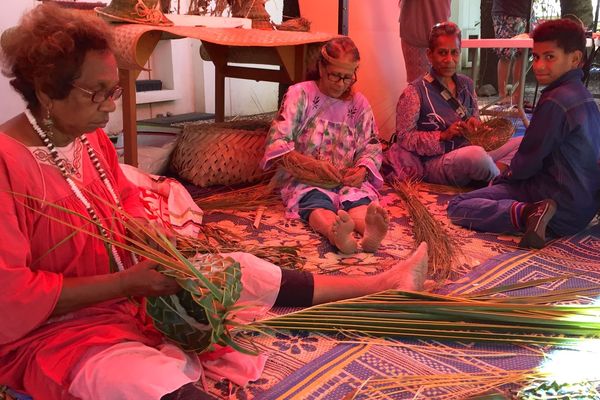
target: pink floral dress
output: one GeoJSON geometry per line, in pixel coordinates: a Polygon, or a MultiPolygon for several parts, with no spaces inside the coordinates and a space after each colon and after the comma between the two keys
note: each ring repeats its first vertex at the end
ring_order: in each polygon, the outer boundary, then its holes
{"type": "Polygon", "coordinates": [[[303,195],[315,189],[327,195],[338,208],[343,201],[354,201],[367,197],[372,201],[379,199],[377,190],[384,182],[379,170],[382,158],[382,151],[372,110],[366,98],[361,93],[354,93],[350,99],[343,100],[330,97],[322,93],[314,81],[305,81],[292,86],[288,90],[277,116],[271,126],[268,136],[265,154],[260,165],[266,169],[272,165],[272,161],[293,150],[320,160],[327,160],[340,169],[363,166],[369,170],[367,180],[359,187],[342,186],[330,190],[301,183],[289,175],[285,176],[281,194],[286,207],[286,218],[298,218],[298,204],[303,195]]]}

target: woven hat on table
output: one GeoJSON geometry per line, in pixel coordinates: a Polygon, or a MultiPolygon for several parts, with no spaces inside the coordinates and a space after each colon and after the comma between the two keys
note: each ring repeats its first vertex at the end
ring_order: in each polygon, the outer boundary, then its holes
{"type": "Polygon", "coordinates": [[[171,159],[171,169],[181,177],[198,186],[203,187],[218,185],[231,185],[256,182],[266,177],[266,173],[260,168],[259,163],[264,154],[266,137],[270,121],[247,120],[232,122],[194,125],[190,124],[186,125],[177,143],[171,159]]]}
{"type": "Polygon", "coordinates": [[[162,26],[174,26],[173,22],[168,19],[161,11],[158,6],[158,0],[112,0],[109,6],[101,8],[99,7],[95,9],[96,13],[109,22],[123,22],[162,26]]]}

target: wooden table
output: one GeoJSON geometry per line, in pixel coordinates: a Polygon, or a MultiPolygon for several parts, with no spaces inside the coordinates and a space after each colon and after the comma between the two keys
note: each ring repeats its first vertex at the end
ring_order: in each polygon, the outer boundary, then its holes
{"type": "Polygon", "coordinates": [[[201,40],[210,60],[215,64],[215,121],[224,121],[225,89],[225,77],[285,83],[296,83],[305,79],[306,73],[310,66],[310,56],[324,42],[337,35],[322,33],[282,31],[271,31],[251,29],[194,27],[186,26],[161,27],[145,25],[125,24],[114,28],[116,40],[115,51],[119,65],[120,82],[124,89],[123,96],[123,115],[124,157],[126,164],[137,165],[136,93],[135,88],[135,80],[152,53],[159,40],[189,37],[201,40]],[[277,65],[279,70],[266,69],[259,67],[264,64],[277,65]],[[256,67],[236,66],[230,63],[256,64],[256,67]]]}
{"type": "MultiPolygon", "coordinates": [[[[519,91],[519,100],[516,113],[512,112],[506,112],[505,114],[510,117],[515,116],[521,118],[526,128],[529,124],[529,120],[524,111],[523,103],[524,97],[525,82],[528,65],[529,49],[533,48],[533,39],[529,38],[524,38],[522,39],[462,39],[462,48],[475,48],[479,49],[484,48],[507,48],[522,49],[523,53],[523,60],[520,80],[518,89],[519,91]]],[[[472,69],[473,81],[476,82],[476,76],[479,59],[478,52],[475,52],[473,60],[472,69]]]]}

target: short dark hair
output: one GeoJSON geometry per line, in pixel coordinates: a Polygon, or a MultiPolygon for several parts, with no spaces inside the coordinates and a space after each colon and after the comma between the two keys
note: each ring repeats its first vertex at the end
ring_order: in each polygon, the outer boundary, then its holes
{"type": "Polygon", "coordinates": [[[562,49],[566,53],[571,53],[577,50],[581,51],[585,56],[586,42],[585,32],[581,24],[570,19],[565,18],[546,21],[536,27],[531,35],[534,42],[542,42],[555,41],[558,47],[562,49]]]}
{"type": "Polygon", "coordinates": [[[18,26],[9,29],[2,34],[1,45],[1,53],[3,65],[3,72],[10,80],[11,86],[22,95],[30,108],[36,108],[40,105],[35,92],[38,88],[54,99],[65,99],[72,89],[71,83],[78,78],[87,51],[111,51],[111,37],[108,25],[96,16],[86,15],[82,12],[65,9],[49,2],[38,6],[23,16],[18,26]]]}
{"type": "Polygon", "coordinates": [[[459,43],[459,48],[461,45],[461,41],[462,41],[460,28],[455,23],[448,21],[437,23],[432,27],[429,35],[428,44],[429,49],[433,51],[437,44],[437,39],[441,36],[456,36],[459,43]]]}

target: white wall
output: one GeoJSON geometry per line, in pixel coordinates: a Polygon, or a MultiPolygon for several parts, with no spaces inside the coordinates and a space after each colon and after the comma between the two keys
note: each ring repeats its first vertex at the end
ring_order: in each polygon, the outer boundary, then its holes
{"type": "MultiPolygon", "coordinates": [[[[399,36],[399,26],[398,21],[399,13],[398,2],[394,0],[377,1],[375,6],[374,1],[358,0],[349,0],[349,35],[357,45],[361,54],[361,64],[358,74],[357,89],[367,97],[374,111],[376,121],[380,131],[380,136],[387,139],[393,132],[395,128],[395,108],[399,96],[406,85],[406,75],[399,36]]],[[[301,0],[301,11],[302,15],[312,21],[311,30],[337,33],[337,1],[327,1],[301,0]]]]}
{"type": "MultiPolygon", "coordinates": [[[[23,111],[25,104],[20,95],[15,92],[10,85],[8,79],[4,75],[0,75],[0,124],[23,111]]],[[[0,33],[17,24],[20,18],[25,11],[34,6],[36,2],[33,0],[10,0],[10,6],[4,6],[0,17],[0,33]]]]}

